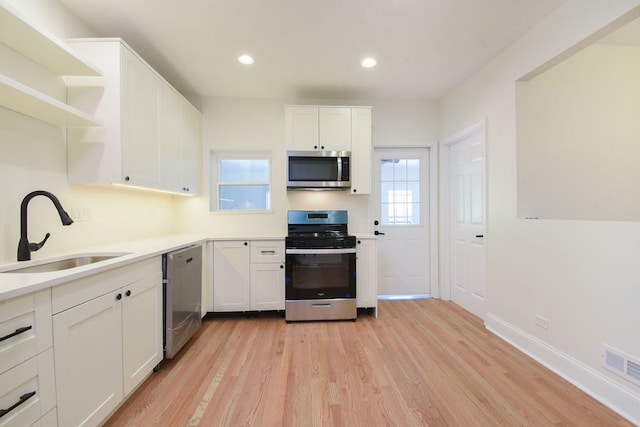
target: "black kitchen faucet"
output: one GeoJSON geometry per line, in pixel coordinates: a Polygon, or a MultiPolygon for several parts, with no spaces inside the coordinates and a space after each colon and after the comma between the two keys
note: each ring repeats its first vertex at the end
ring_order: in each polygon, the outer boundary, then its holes
{"type": "Polygon", "coordinates": [[[41,190],[37,190],[26,195],[22,201],[20,214],[21,234],[17,252],[17,261],[26,261],[31,259],[31,252],[36,251],[43,247],[45,243],[50,236],[50,233],[47,233],[42,241],[38,243],[29,243],[27,233],[27,207],[30,200],[37,196],[45,196],[51,200],[57,210],[63,225],[66,226],[70,225],[74,222],[63,208],[56,196],[49,192],[41,190]]]}

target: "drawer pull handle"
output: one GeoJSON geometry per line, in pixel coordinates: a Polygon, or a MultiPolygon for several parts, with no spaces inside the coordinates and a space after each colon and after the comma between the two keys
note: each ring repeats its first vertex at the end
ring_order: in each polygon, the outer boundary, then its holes
{"type": "Polygon", "coordinates": [[[18,407],[25,402],[30,398],[36,394],[36,391],[32,391],[32,392],[24,394],[20,396],[19,401],[15,403],[10,407],[6,409],[0,409],[0,417],[2,417],[18,407]]]}
{"type": "Polygon", "coordinates": [[[1,338],[0,337],[0,342],[18,335],[32,329],[32,326],[25,326],[27,327],[22,327],[18,329],[14,330],[16,331],[1,338]]]}
{"type": "Polygon", "coordinates": [[[275,254],[275,250],[261,250],[261,254],[275,254]]]}

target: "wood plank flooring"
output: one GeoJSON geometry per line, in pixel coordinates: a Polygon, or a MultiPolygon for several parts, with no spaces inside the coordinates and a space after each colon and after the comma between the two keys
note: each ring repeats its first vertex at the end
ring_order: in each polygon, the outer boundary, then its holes
{"type": "Polygon", "coordinates": [[[108,421],[107,426],[458,426],[632,426],[627,421],[486,330],[480,320],[452,303],[438,300],[380,301],[378,319],[368,315],[360,316],[357,321],[286,323],[280,314],[260,314],[256,319],[237,316],[205,318],[202,328],[174,360],[162,362],[161,366],[108,421]]]}

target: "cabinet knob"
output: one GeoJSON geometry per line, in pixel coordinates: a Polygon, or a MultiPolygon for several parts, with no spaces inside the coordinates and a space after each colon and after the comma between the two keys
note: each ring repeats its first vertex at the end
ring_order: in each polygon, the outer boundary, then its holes
{"type": "Polygon", "coordinates": [[[352,192],[355,193],[357,192],[357,189],[353,188],[355,189],[352,189],[352,192]]]}
{"type": "Polygon", "coordinates": [[[130,177],[129,176],[125,176],[124,179],[124,180],[128,182],[129,180],[130,182],[130,177]]]}
{"type": "Polygon", "coordinates": [[[284,265],[281,264],[280,267],[282,270],[284,267],[284,265]]]}
{"type": "Polygon", "coordinates": [[[321,146],[321,149],[324,150],[325,148],[325,146],[321,146]]]}
{"type": "Polygon", "coordinates": [[[361,241],[359,240],[356,242],[359,244],[361,244],[361,241]]]}
{"type": "Polygon", "coordinates": [[[244,242],[244,246],[247,246],[248,244],[248,242],[244,242]]]}
{"type": "Polygon", "coordinates": [[[316,145],[314,145],[314,149],[318,149],[318,146],[316,145]]]}
{"type": "Polygon", "coordinates": [[[120,293],[119,292],[116,296],[116,300],[118,300],[118,301],[122,299],[122,294],[120,293]]]}
{"type": "Polygon", "coordinates": [[[129,290],[127,290],[125,294],[127,297],[131,296],[131,291],[129,290]]]}

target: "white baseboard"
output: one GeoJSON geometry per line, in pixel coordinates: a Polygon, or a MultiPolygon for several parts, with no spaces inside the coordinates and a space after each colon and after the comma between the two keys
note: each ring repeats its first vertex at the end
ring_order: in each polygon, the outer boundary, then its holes
{"type": "Polygon", "coordinates": [[[601,373],[553,347],[535,337],[488,312],[485,321],[485,326],[489,330],[526,354],[614,411],[627,419],[635,425],[640,425],[640,394],[624,387],[616,383],[601,373]]]}

